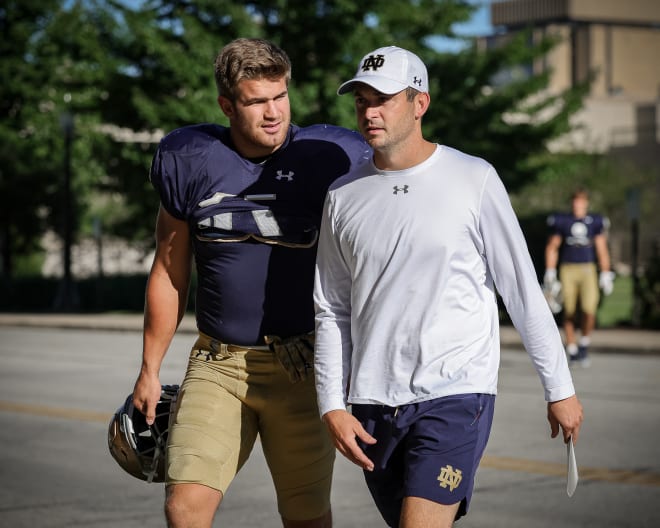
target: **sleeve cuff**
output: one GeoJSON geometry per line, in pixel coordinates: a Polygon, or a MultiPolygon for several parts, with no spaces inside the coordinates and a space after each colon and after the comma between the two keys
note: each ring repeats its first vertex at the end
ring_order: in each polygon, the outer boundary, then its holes
{"type": "Polygon", "coordinates": [[[327,413],[334,410],[346,410],[346,404],[342,397],[330,397],[322,398],[319,394],[318,399],[318,405],[320,416],[323,417],[327,413]]]}
{"type": "Polygon", "coordinates": [[[557,387],[545,388],[545,398],[546,402],[553,402],[562,400],[570,397],[575,395],[575,391],[573,383],[568,383],[557,387]]]}

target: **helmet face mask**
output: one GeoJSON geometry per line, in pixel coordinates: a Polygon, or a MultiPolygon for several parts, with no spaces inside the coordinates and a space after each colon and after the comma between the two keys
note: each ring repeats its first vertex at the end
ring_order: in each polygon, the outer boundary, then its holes
{"type": "Polygon", "coordinates": [[[150,482],[163,482],[165,478],[165,457],[170,418],[174,411],[179,385],[163,385],[161,392],[161,397],[156,407],[156,417],[154,422],[150,427],[146,422],[146,417],[133,406],[132,394],[127,397],[123,405],[118,409],[110,422],[108,432],[108,445],[111,455],[125,471],[136,478],[150,482]]]}

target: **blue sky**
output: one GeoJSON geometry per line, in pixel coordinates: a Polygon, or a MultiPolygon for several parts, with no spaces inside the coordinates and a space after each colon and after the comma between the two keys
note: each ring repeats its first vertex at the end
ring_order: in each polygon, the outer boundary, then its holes
{"type": "Polygon", "coordinates": [[[490,21],[490,5],[493,0],[473,0],[469,2],[478,7],[473,17],[469,22],[462,24],[456,24],[455,31],[466,36],[482,36],[492,33],[492,27],[490,21]]]}
{"type": "MultiPolygon", "coordinates": [[[[454,25],[454,30],[457,35],[465,37],[485,36],[492,34],[493,30],[490,20],[490,5],[493,0],[471,0],[470,3],[478,7],[470,21],[454,25]]],[[[465,45],[463,41],[442,37],[431,38],[431,45],[435,48],[441,51],[449,51],[456,52],[461,50],[465,45]]]]}

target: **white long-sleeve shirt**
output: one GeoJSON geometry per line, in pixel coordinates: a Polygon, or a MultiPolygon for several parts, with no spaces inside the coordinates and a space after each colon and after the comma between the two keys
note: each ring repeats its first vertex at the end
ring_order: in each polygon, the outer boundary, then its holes
{"type": "Polygon", "coordinates": [[[348,402],[396,406],[464,392],[496,394],[499,364],[499,322],[495,290],[499,292],[540,377],[547,401],[557,401],[575,394],[559,331],[539,286],[525,240],[503,184],[491,164],[445,146],[438,146],[432,156],[417,166],[403,171],[381,171],[369,162],[355,173],[335,182],[326,199],[319,243],[315,281],[316,333],[315,372],[320,414],[345,407],[348,402]]]}

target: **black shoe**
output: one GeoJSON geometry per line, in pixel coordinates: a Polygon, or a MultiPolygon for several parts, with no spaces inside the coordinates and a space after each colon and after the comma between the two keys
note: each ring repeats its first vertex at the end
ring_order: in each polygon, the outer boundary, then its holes
{"type": "Polygon", "coordinates": [[[581,367],[586,368],[590,366],[590,359],[588,356],[588,346],[578,345],[578,352],[576,356],[575,355],[577,365],[578,363],[581,367]]]}

